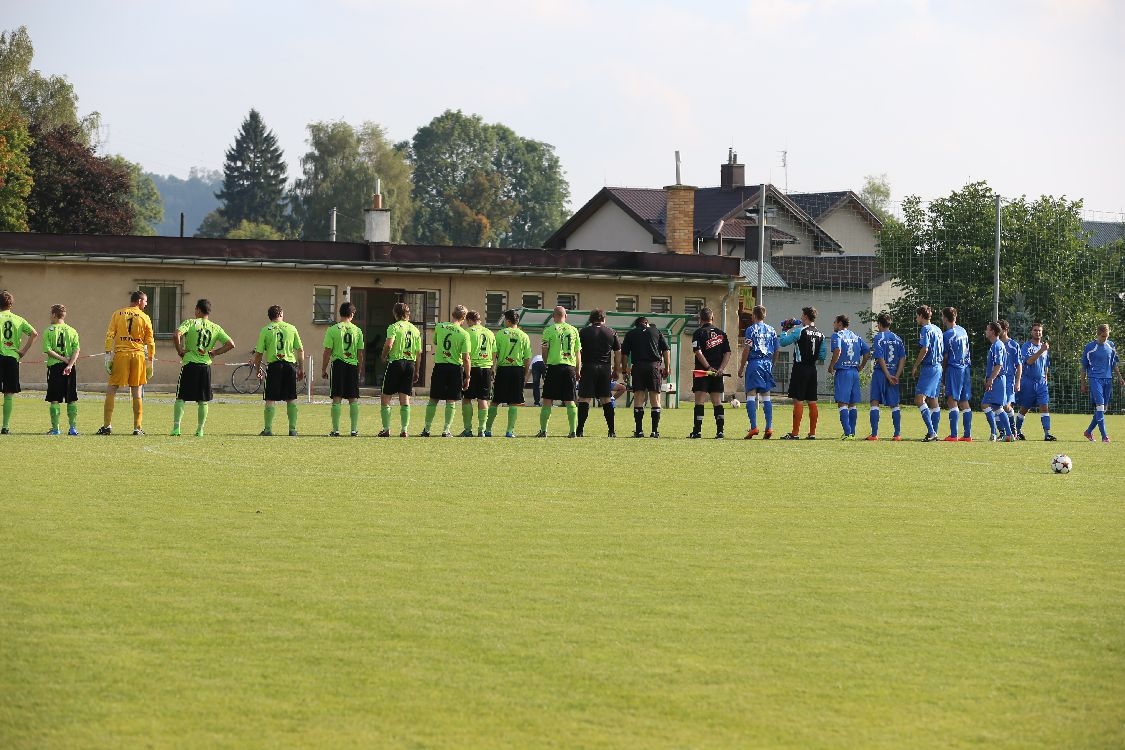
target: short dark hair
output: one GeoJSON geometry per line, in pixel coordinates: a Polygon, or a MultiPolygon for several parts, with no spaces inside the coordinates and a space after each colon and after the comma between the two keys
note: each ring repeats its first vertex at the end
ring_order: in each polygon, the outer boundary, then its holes
{"type": "Polygon", "coordinates": [[[941,310],[942,317],[946,320],[952,323],[956,322],[958,314],[956,307],[948,306],[941,310]]]}
{"type": "Polygon", "coordinates": [[[647,317],[643,316],[639,316],[634,320],[633,325],[635,327],[641,327],[645,326],[649,324],[647,317]]]}
{"type": "Polygon", "coordinates": [[[210,315],[212,308],[211,302],[207,299],[202,298],[197,301],[195,307],[206,315],[210,315]]]}
{"type": "Polygon", "coordinates": [[[513,309],[508,309],[503,314],[503,318],[508,322],[515,324],[519,322],[519,316],[517,311],[513,309]]]}
{"type": "Polygon", "coordinates": [[[393,307],[393,314],[397,320],[408,320],[410,316],[411,310],[408,304],[404,302],[397,302],[393,307]]]}
{"type": "Polygon", "coordinates": [[[807,306],[802,308],[802,312],[805,316],[809,318],[810,322],[815,321],[818,314],[818,312],[815,307],[807,306]]]}
{"type": "Polygon", "coordinates": [[[146,293],[140,290],[136,290],[130,293],[130,301],[133,305],[138,302],[143,298],[147,297],[146,293]]]}
{"type": "Polygon", "coordinates": [[[349,318],[354,316],[357,309],[355,305],[349,301],[341,304],[339,308],[339,316],[342,318],[349,318]]]}
{"type": "Polygon", "coordinates": [[[889,313],[885,311],[878,313],[876,320],[877,324],[885,327],[890,328],[892,323],[892,319],[889,313]]]}
{"type": "Polygon", "coordinates": [[[992,332],[999,336],[1001,329],[1001,325],[996,321],[991,321],[987,323],[986,328],[987,330],[992,332]]]}
{"type": "Polygon", "coordinates": [[[850,317],[844,314],[840,314],[836,316],[835,321],[841,324],[844,328],[848,328],[850,325],[850,317]]]}
{"type": "Polygon", "coordinates": [[[475,310],[469,310],[466,315],[466,320],[472,322],[479,322],[481,319],[480,313],[475,310]]]}
{"type": "Polygon", "coordinates": [[[60,318],[65,316],[67,311],[65,305],[61,304],[56,304],[51,306],[51,314],[60,318]]]}
{"type": "Polygon", "coordinates": [[[606,317],[603,309],[595,307],[590,311],[589,318],[589,322],[594,323],[601,323],[605,321],[606,317]]]}
{"type": "Polygon", "coordinates": [[[714,320],[714,313],[712,309],[708,307],[703,307],[699,312],[699,316],[700,320],[707,321],[709,322],[714,320]]]}
{"type": "Polygon", "coordinates": [[[278,305],[271,305],[267,311],[267,315],[270,320],[276,320],[283,314],[283,310],[282,306],[278,305]]]}
{"type": "Polygon", "coordinates": [[[1035,321],[1031,326],[1030,328],[1034,329],[1034,328],[1038,327],[1042,329],[1044,326],[1043,322],[1039,321],[1035,321]]]}
{"type": "Polygon", "coordinates": [[[1010,330],[1010,323],[1005,319],[1001,319],[997,321],[999,326],[1000,326],[1001,330],[1006,332],[1010,330]]]}
{"type": "Polygon", "coordinates": [[[932,320],[932,309],[927,305],[921,305],[916,308],[916,315],[920,316],[927,320],[932,320]]]}
{"type": "Polygon", "coordinates": [[[11,308],[14,303],[13,295],[7,290],[2,290],[0,293],[0,310],[7,310],[11,308]]]}

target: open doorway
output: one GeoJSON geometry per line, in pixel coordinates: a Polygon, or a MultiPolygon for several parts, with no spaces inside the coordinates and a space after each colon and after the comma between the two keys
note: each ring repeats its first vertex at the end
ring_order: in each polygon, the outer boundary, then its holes
{"type": "MultiPolygon", "coordinates": [[[[424,319],[426,292],[410,292],[404,289],[389,289],[374,287],[351,287],[350,298],[357,310],[353,323],[363,329],[365,344],[365,364],[361,379],[362,384],[368,387],[381,386],[386,365],[381,356],[386,339],[386,330],[394,320],[393,308],[396,302],[405,301],[412,306],[412,320],[421,333],[424,341],[428,340],[424,319]]],[[[421,365],[422,371],[420,386],[426,382],[426,355],[423,354],[421,365]]]]}

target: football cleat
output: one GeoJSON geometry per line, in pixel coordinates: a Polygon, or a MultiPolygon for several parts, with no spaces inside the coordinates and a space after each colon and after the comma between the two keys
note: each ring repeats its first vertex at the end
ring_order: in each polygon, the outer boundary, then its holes
{"type": "Polygon", "coordinates": [[[798,440],[800,439],[798,435],[791,433],[787,433],[782,435],[780,439],[789,441],[790,440],[798,440]]]}
{"type": "Polygon", "coordinates": [[[1093,431],[1085,431],[1087,432],[1083,432],[1083,436],[1090,442],[1094,442],[1094,438],[1092,432],[1093,431]]]}
{"type": "Polygon", "coordinates": [[[431,436],[429,429],[425,429],[420,433],[420,437],[427,438],[431,436]]]}
{"type": "Polygon", "coordinates": [[[509,431],[505,433],[504,437],[507,438],[515,438],[516,436],[517,435],[513,432],[509,431]]]}
{"type": "Polygon", "coordinates": [[[441,437],[446,438],[452,437],[452,433],[449,431],[443,431],[441,435],[441,437]]]}
{"type": "Polygon", "coordinates": [[[112,426],[107,425],[98,429],[95,434],[98,435],[112,435],[112,426]]]}
{"type": "Polygon", "coordinates": [[[145,432],[140,428],[135,428],[132,433],[135,436],[144,436],[145,432]]]}
{"type": "Polygon", "coordinates": [[[645,434],[641,431],[635,431],[632,435],[633,438],[644,438],[645,434]]]}
{"type": "Polygon", "coordinates": [[[973,441],[972,437],[968,436],[963,436],[959,438],[958,437],[958,442],[973,442],[973,441]]]}
{"type": "Polygon", "coordinates": [[[718,431],[715,436],[715,439],[721,440],[725,439],[725,435],[723,431],[718,431]]]}
{"type": "Polygon", "coordinates": [[[61,434],[59,430],[56,428],[52,428],[46,432],[46,435],[50,435],[57,436],[61,434]]]}
{"type": "Polygon", "coordinates": [[[390,433],[389,429],[384,429],[377,433],[377,437],[384,438],[390,437],[390,433]]]}
{"type": "Polygon", "coordinates": [[[650,433],[649,437],[652,438],[658,438],[660,437],[660,433],[656,431],[654,431],[650,433]]]}
{"type": "Polygon", "coordinates": [[[337,431],[329,431],[331,432],[327,435],[330,437],[340,437],[340,433],[337,431]]]}
{"type": "MultiPolygon", "coordinates": [[[[264,429],[259,434],[259,436],[271,436],[273,435],[272,431],[264,429]]],[[[104,434],[109,434],[108,432],[104,434]]]]}
{"type": "Polygon", "coordinates": [[[540,430],[536,435],[537,438],[546,438],[548,433],[544,430],[540,430]]]}
{"type": "Polygon", "coordinates": [[[764,432],[762,437],[766,440],[773,438],[773,431],[771,428],[767,428],[764,432]]]}
{"type": "Polygon", "coordinates": [[[925,436],[922,440],[922,442],[930,443],[931,442],[937,442],[939,439],[936,434],[930,433],[925,436]]]}
{"type": "Polygon", "coordinates": [[[298,432],[294,429],[290,429],[288,432],[288,436],[293,437],[294,437],[298,436],[298,432]]]}
{"type": "Polygon", "coordinates": [[[748,430],[748,431],[744,439],[748,440],[752,439],[759,434],[759,428],[752,428],[748,430]]]}
{"type": "Polygon", "coordinates": [[[873,434],[866,437],[864,441],[878,441],[879,437],[873,434]]]}
{"type": "Polygon", "coordinates": [[[950,435],[942,439],[943,442],[958,442],[959,438],[954,435],[950,435]]]}
{"type": "Polygon", "coordinates": [[[1044,441],[1051,442],[1057,441],[1056,437],[1049,433],[1045,433],[1044,440],[1044,441]]]}
{"type": "Polygon", "coordinates": [[[701,439],[702,437],[701,433],[697,432],[691,432],[687,437],[687,439],[701,439]]]}
{"type": "Polygon", "coordinates": [[[74,427],[70,427],[67,434],[70,436],[78,436],[79,434],[78,430],[74,427]]]}
{"type": "Polygon", "coordinates": [[[177,427],[173,427],[170,433],[170,436],[181,436],[181,428],[177,427]]]}
{"type": "Polygon", "coordinates": [[[902,436],[897,434],[892,436],[891,440],[894,442],[901,442],[902,440],[902,436]]]}

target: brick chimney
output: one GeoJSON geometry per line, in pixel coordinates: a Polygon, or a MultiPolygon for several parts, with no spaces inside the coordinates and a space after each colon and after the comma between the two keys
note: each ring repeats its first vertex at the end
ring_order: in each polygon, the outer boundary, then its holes
{"type": "Polygon", "coordinates": [[[745,166],[737,162],[737,154],[733,152],[733,149],[728,149],[728,159],[727,163],[721,165],[721,178],[720,187],[723,192],[730,192],[745,186],[745,166]]]}
{"type": "Polygon", "coordinates": [[[680,184],[665,186],[666,202],[666,222],[665,226],[666,246],[670,252],[682,254],[691,254],[695,253],[694,240],[694,203],[695,187],[680,184]]]}

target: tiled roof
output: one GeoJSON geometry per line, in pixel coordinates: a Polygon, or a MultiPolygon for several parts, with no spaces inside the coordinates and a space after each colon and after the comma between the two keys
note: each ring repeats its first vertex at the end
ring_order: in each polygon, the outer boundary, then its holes
{"type": "Polygon", "coordinates": [[[815,220],[819,221],[838,207],[851,203],[858,212],[877,230],[882,228],[882,222],[870,209],[857,194],[850,190],[842,191],[819,192],[813,193],[790,193],[786,196],[799,206],[815,220]]]}
{"type": "Polygon", "coordinates": [[[821,257],[811,256],[775,257],[770,261],[790,287],[807,287],[853,289],[871,289],[889,277],[880,268],[878,259],[872,256],[831,256],[821,257]]]}
{"type": "MultiPolygon", "coordinates": [[[[762,270],[764,288],[786,288],[789,286],[771,263],[764,263],[762,270]]],[[[743,282],[752,285],[757,285],[758,260],[740,260],[740,273],[743,282]]]]}
{"type": "Polygon", "coordinates": [[[1088,241],[1089,247],[1100,248],[1125,238],[1125,222],[1083,221],[1082,225],[1083,231],[1089,233],[1088,241]]]}

